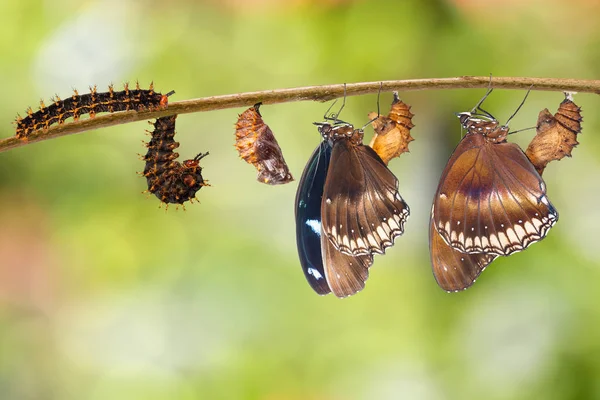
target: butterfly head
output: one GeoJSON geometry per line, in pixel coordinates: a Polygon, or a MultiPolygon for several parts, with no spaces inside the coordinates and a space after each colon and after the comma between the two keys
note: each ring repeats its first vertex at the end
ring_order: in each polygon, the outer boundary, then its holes
{"type": "Polygon", "coordinates": [[[320,133],[324,140],[326,140],[334,142],[340,139],[345,138],[352,138],[354,134],[354,128],[352,124],[342,121],[337,120],[332,124],[328,122],[313,122],[318,128],[319,133],[320,133]]]}
{"type": "Polygon", "coordinates": [[[481,135],[489,141],[493,143],[505,142],[509,131],[508,125],[502,125],[494,118],[490,116],[481,114],[477,114],[469,112],[462,112],[456,114],[467,134],[476,134],[481,135]]]}

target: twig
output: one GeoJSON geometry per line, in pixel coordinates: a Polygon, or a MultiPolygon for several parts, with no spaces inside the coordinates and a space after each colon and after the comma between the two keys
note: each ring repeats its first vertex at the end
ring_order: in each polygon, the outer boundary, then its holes
{"type": "MultiPolygon", "coordinates": [[[[140,112],[132,111],[101,115],[94,118],[76,121],[50,127],[48,130],[35,132],[25,141],[12,137],[0,141],[0,152],[2,152],[40,141],[110,126],[176,114],[182,114],[248,106],[260,102],[267,104],[301,101],[318,101],[323,102],[344,96],[344,84],[334,85],[314,86],[243,93],[208,97],[181,101],[170,103],[167,110],[140,112]]],[[[392,81],[351,83],[346,85],[346,96],[354,96],[378,92],[423,90],[481,88],[489,87],[490,77],[479,77],[465,76],[453,78],[398,80],[392,81]]],[[[506,89],[527,89],[533,84],[533,90],[546,91],[568,91],[600,94],[600,80],[590,80],[512,77],[493,77],[492,87],[506,89]]]]}

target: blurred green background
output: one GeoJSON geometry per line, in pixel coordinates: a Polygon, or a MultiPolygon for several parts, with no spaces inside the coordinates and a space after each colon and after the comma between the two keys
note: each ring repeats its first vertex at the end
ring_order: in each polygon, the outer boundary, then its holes
{"type": "MultiPolygon", "coordinates": [[[[319,297],[310,289],[301,272],[295,248],[294,199],[297,182],[275,188],[255,182],[255,168],[240,161],[234,147],[233,125],[241,109],[182,115],[176,120],[182,158],[208,150],[212,154],[201,163],[212,186],[199,191],[200,204],[188,206],[187,211],[158,209],[158,199],[144,197],[145,181],[135,174],[144,168],[138,157],[147,123],[129,124],[36,144],[0,154],[0,400],[11,399],[266,399],[600,399],[600,259],[598,255],[600,175],[600,97],[586,93],[575,96],[585,119],[574,158],[551,164],[545,175],[549,196],[561,217],[546,239],[524,252],[494,262],[469,291],[449,295],[438,288],[430,272],[427,227],[432,198],[442,169],[462,133],[453,112],[471,109],[485,90],[443,90],[400,93],[415,113],[411,152],[390,163],[412,212],[404,234],[384,257],[377,256],[365,290],[352,298],[319,297]]],[[[139,80],[144,87],[153,79],[159,91],[177,90],[172,101],[222,94],[319,84],[468,75],[598,78],[600,74],[600,7],[597,1],[358,0],[96,1],[68,0],[38,1],[21,0],[1,3],[0,137],[12,136],[15,115],[56,94],[66,98],[74,87],[84,94],[88,86],[139,80]]],[[[320,138],[311,123],[322,118],[326,104],[302,102],[262,107],[262,114],[276,135],[296,179],[320,138]]],[[[534,126],[539,110],[548,107],[553,114],[564,96],[560,93],[534,92],[511,125],[514,129],[534,126]]],[[[497,90],[486,102],[486,108],[504,122],[523,98],[524,92],[497,90]]],[[[376,107],[376,96],[349,97],[343,118],[361,126],[376,107]]],[[[530,130],[513,139],[525,146],[534,133],[530,130]]],[[[381,97],[384,109],[392,98],[388,92],[381,97]]]]}

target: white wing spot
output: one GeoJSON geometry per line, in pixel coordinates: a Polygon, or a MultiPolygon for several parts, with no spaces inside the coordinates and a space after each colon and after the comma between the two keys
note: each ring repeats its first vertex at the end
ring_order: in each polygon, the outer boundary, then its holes
{"type": "MultiPolygon", "coordinates": [[[[331,204],[331,202],[332,202],[330,198],[327,198],[326,201],[327,204],[331,204]]],[[[338,276],[339,278],[339,275],[338,276]]]]}
{"type": "Polygon", "coordinates": [[[516,243],[519,242],[519,238],[518,237],[513,229],[508,229],[506,233],[509,241],[512,243],[516,243]]]}
{"type": "MultiPolygon", "coordinates": [[[[525,232],[526,230],[527,234],[531,234],[536,233],[536,229],[534,228],[534,224],[533,226],[529,221],[524,224],[525,232]]],[[[540,222],[537,220],[536,220],[536,221],[540,222]]]]}

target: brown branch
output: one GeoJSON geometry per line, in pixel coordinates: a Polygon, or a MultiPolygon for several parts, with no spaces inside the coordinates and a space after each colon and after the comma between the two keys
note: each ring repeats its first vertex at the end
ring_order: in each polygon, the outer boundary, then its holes
{"type": "MultiPolygon", "coordinates": [[[[207,97],[170,103],[167,110],[142,112],[130,111],[103,115],[92,118],[50,127],[48,130],[35,132],[26,141],[12,137],[0,141],[0,152],[49,139],[120,124],[156,118],[169,115],[199,112],[239,107],[250,106],[258,102],[269,104],[300,101],[318,101],[322,102],[342,97],[344,93],[344,84],[335,84],[263,91],[207,97]]],[[[381,86],[381,92],[448,89],[488,88],[490,77],[479,77],[465,76],[453,78],[398,80],[392,81],[351,83],[346,85],[346,96],[353,96],[379,92],[381,86]]],[[[600,94],[600,80],[556,79],[550,78],[493,77],[492,87],[506,89],[527,89],[533,84],[533,90],[548,91],[568,91],[600,94]]]]}

